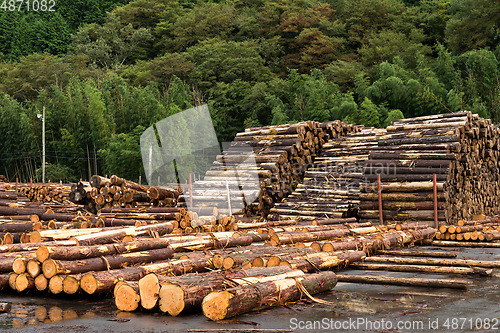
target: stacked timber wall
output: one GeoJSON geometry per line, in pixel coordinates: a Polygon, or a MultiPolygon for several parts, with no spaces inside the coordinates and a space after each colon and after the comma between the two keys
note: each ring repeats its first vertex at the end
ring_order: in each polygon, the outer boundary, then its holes
{"type": "Polygon", "coordinates": [[[322,153],[315,161],[313,167],[306,172],[304,180],[290,196],[284,199],[271,210],[272,214],[269,218],[292,218],[313,219],[357,216],[363,222],[398,222],[402,221],[449,224],[461,219],[470,220],[477,214],[494,215],[500,212],[499,153],[500,143],[499,128],[488,120],[466,111],[454,113],[421,117],[394,121],[385,129],[364,128],[360,131],[331,139],[323,147],[322,153]],[[380,176],[380,196],[378,184],[380,176]]]}
{"type": "Polygon", "coordinates": [[[238,133],[228,149],[218,156],[211,168],[205,175],[203,180],[195,183],[191,192],[187,191],[180,199],[180,206],[187,206],[192,201],[192,206],[199,207],[215,206],[224,214],[254,216],[258,215],[266,217],[275,203],[288,196],[303,179],[306,170],[320,154],[323,146],[330,137],[340,137],[353,130],[354,126],[338,121],[321,124],[317,122],[309,121],[296,124],[250,128],[244,132],[238,133]],[[227,209],[230,204],[232,209],[227,209]]]}

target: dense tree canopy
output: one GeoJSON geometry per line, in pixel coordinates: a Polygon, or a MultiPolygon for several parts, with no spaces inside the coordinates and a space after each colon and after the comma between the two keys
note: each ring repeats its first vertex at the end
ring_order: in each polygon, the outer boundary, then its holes
{"type": "Polygon", "coordinates": [[[41,122],[37,115],[46,109],[47,174],[66,181],[87,178],[93,173],[109,174],[116,173],[131,179],[145,178],[138,141],[142,132],[165,117],[197,105],[208,104],[219,141],[231,141],[235,134],[247,127],[293,122],[311,119],[321,121],[339,119],[375,127],[387,126],[392,120],[415,116],[469,110],[500,122],[499,40],[500,3],[483,0],[237,0],[144,0],[74,1],[60,0],[54,12],[0,9],[0,171],[11,179],[39,177],[41,162],[41,122]]]}

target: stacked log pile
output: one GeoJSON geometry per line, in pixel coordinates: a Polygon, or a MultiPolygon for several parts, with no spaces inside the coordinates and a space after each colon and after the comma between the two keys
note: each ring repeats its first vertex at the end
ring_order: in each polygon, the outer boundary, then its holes
{"type": "Polygon", "coordinates": [[[308,121],[301,123],[295,124],[250,128],[237,134],[230,147],[217,157],[211,168],[206,174],[204,180],[193,184],[191,196],[187,192],[183,197],[186,207],[191,199],[194,206],[215,206],[224,213],[230,215],[262,216],[266,217],[274,203],[289,195],[302,180],[306,169],[320,153],[323,146],[329,137],[337,137],[345,134],[351,128],[347,123],[335,122],[321,124],[317,122],[308,121]],[[228,209],[229,201],[234,208],[228,209]]]}
{"type": "Polygon", "coordinates": [[[94,175],[89,182],[91,187],[86,187],[82,182],[73,186],[70,194],[70,198],[73,202],[83,204],[87,210],[96,213],[102,208],[118,207],[127,208],[135,208],[141,206],[166,207],[175,207],[179,196],[182,192],[181,186],[171,187],[158,187],[138,184],[118,177],[114,175],[109,178],[94,175]]]}
{"type": "Polygon", "coordinates": [[[333,137],[323,147],[321,155],[315,159],[314,164],[306,171],[303,183],[299,184],[292,194],[278,203],[271,210],[270,219],[291,219],[299,217],[305,220],[326,219],[353,216],[357,213],[350,208],[359,203],[359,184],[363,175],[363,164],[372,148],[376,146],[376,139],[378,135],[385,134],[385,130],[380,130],[372,128],[365,128],[361,126],[355,127],[348,125],[342,136],[333,137]]]}
{"type": "Polygon", "coordinates": [[[207,207],[205,208],[199,208],[193,211],[188,211],[182,207],[139,207],[137,208],[102,208],[97,216],[103,221],[106,226],[127,225],[135,225],[157,223],[157,220],[168,220],[173,224],[174,228],[173,233],[183,233],[187,234],[205,232],[219,232],[236,230],[235,217],[222,215],[216,208],[207,207]]]}
{"type": "Polygon", "coordinates": [[[447,241],[457,241],[456,245],[460,245],[460,242],[492,242],[500,240],[500,216],[483,216],[479,219],[471,220],[459,220],[456,224],[448,225],[441,225],[439,228],[439,232],[435,234],[435,239],[447,241]]]}
{"type": "Polygon", "coordinates": [[[500,186],[498,180],[499,155],[498,130],[491,122],[468,112],[457,112],[448,114],[436,115],[393,121],[391,126],[387,127],[387,134],[377,138],[377,145],[371,149],[363,170],[364,181],[360,186],[360,217],[362,221],[371,221],[379,219],[379,201],[377,175],[381,176],[381,195],[383,219],[387,221],[433,221],[437,219],[440,224],[448,224],[461,219],[471,219],[474,214],[494,215],[498,213],[500,186]],[[434,173],[436,178],[436,195],[434,195],[434,173]],[[434,210],[435,204],[437,211],[436,217],[434,210]]]}
{"type": "Polygon", "coordinates": [[[51,202],[53,201],[62,202],[69,199],[69,195],[71,191],[71,185],[49,184],[43,184],[41,185],[36,185],[32,187],[25,187],[21,188],[21,192],[25,194],[28,199],[33,202],[51,202]]]}

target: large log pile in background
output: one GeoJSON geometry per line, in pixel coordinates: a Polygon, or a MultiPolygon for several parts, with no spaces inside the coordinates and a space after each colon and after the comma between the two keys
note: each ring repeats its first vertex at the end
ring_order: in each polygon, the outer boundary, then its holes
{"type": "Polygon", "coordinates": [[[382,204],[382,217],[385,222],[400,221],[431,223],[449,224],[461,219],[470,219],[477,214],[495,215],[500,211],[499,154],[500,141],[498,127],[470,112],[449,113],[394,121],[385,129],[364,128],[360,131],[329,140],[323,147],[321,155],[315,159],[314,165],[307,170],[303,181],[291,195],[279,202],[271,210],[270,219],[287,218],[315,219],[357,216],[361,222],[379,223],[380,219],[379,205],[382,204]],[[378,190],[378,175],[381,180],[380,204],[378,190]],[[434,197],[434,174],[436,179],[436,197],[434,197]],[[436,200],[436,215],[434,210],[436,200]]]}
{"type": "MultiPolygon", "coordinates": [[[[321,124],[317,122],[308,121],[296,124],[251,128],[237,134],[230,147],[218,156],[203,180],[193,185],[192,199],[194,206],[215,206],[225,214],[229,214],[227,197],[229,191],[229,198],[237,209],[232,209],[231,213],[249,216],[266,216],[275,203],[288,196],[302,180],[307,168],[321,152],[323,146],[329,138],[342,136],[353,127],[339,121],[321,124]],[[256,198],[253,202],[250,198],[256,198]]],[[[185,193],[183,199],[186,206],[190,199],[189,193],[185,193]]]]}
{"type": "Polygon", "coordinates": [[[377,146],[371,149],[363,170],[364,182],[360,186],[360,220],[377,220],[379,215],[376,175],[381,174],[382,186],[383,215],[384,220],[405,221],[434,221],[433,175],[436,174],[437,200],[437,218],[440,223],[453,223],[460,219],[471,219],[474,214],[494,215],[500,211],[500,186],[498,173],[499,163],[499,132],[497,127],[489,121],[467,112],[453,113],[393,121],[391,126],[387,127],[387,134],[377,137],[377,146]]]}
{"type": "Polygon", "coordinates": [[[359,184],[362,174],[362,162],[368,158],[367,150],[372,148],[374,135],[383,130],[379,130],[344,124],[345,130],[341,132],[342,135],[334,135],[323,147],[321,155],[317,157],[305,174],[303,182],[294,190],[292,194],[278,203],[271,210],[270,219],[277,219],[300,218],[306,220],[310,220],[322,218],[327,219],[342,217],[347,217],[349,208],[359,203],[359,184]]]}

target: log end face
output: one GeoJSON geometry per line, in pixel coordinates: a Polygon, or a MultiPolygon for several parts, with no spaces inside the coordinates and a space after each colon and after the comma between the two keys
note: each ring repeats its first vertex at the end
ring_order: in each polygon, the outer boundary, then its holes
{"type": "Polygon", "coordinates": [[[32,279],[29,275],[24,273],[25,274],[20,274],[17,278],[15,282],[16,287],[16,291],[21,292],[25,291],[26,290],[30,287],[31,283],[30,278],[32,281],[32,279]]]}
{"type": "Polygon", "coordinates": [[[223,256],[219,254],[215,254],[213,257],[212,261],[214,268],[219,269],[221,269],[223,265],[224,258],[223,256]]]}
{"type": "Polygon", "coordinates": [[[40,232],[35,230],[31,232],[29,238],[29,242],[34,243],[38,243],[42,241],[42,238],[40,232]]]}
{"type": "Polygon", "coordinates": [[[154,274],[148,274],[139,280],[139,291],[141,306],[145,309],[153,309],[156,305],[158,300],[160,288],[158,277],[154,274]]]}
{"type": "Polygon", "coordinates": [[[25,262],[23,258],[18,258],[16,259],[15,259],[12,265],[12,271],[17,274],[21,274],[25,272],[26,270],[26,266],[25,262]]]}
{"type": "Polygon", "coordinates": [[[98,283],[96,279],[92,274],[88,273],[83,275],[80,281],[80,286],[82,290],[89,294],[94,294],[97,290],[98,283]]]}
{"type": "Polygon", "coordinates": [[[58,275],[55,275],[49,279],[49,285],[48,283],[49,291],[53,294],[58,294],[62,292],[63,290],[63,277],[58,275]]]}
{"type": "Polygon", "coordinates": [[[124,311],[133,311],[137,309],[139,305],[140,297],[134,289],[133,287],[126,284],[123,284],[119,286],[115,292],[115,304],[119,310],[124,311]]]}
{"type": "Polygon", "coordinates": [[[57,266],[54,260],[50,259],[46,260],[45,260],[42,265],[42,271],[44,275],[47,279],[51,279],[53,277],[57,274],[57,266]]]}
{"type": "Polygon", "coordinates": [[[35,278],[35,286],[38,291],[42,291],[47,289],[48,285],[48,281],[42,273],[35,278]]]}
{"type": "Polygon", "coordinates": [[[267,267],[272,267],[280,265],[280,261],[281,261],[279,257],[277,256],[271,256],[268,261],[267,263],[267,267]]]}
{"type": "Polygon", "coordinates": [[[75,294],[79,289],[79,282],[75,277],[71,276],[66,276],[63,281],[63,289],[64,293],[69,294],[75,294]]]}
{"type": "Polygon", "coordinates": [[[16,280],[18,276],[18,274],[16,273],[11,273],[9,276],[9,286],[10,286],[12,290],[16,290],[16,280]]]}
{"type": "Polygon", "coordinates": [[[230,304],[229,302],[233,295],[225,290],[221,292],[213,292],[206,296],[203,301],[202,305],[202,309],[205,316],[210,319],[214,321],[225,319],[228,313],[228,309],[230,304]]]}
{"type": "Polygon", "coordinates": [[[184,299],[184,292],[181,287],[171,284],[163,284],[160,289],[159,296],[159,306],[161,311],[169,314],[173,316],[177,316],[183,311],[185,306],[184,299]]]}
{"type": "Polygon", "coordinates": [[[26,266],[26,269],[29,274],[34,278],[40,274],[41,270],[40,263],[36,260],[30,259],[32,260],[29,260],[26,266]]]}
{"type": "Polygon", "coordinates": [[[45,246],[41,246],[37,249],[36,254],[36,256],[38,260],[42,263],[46,260],[48,259],[49,255],[49,249],[45,246]]]}
{"type": "Polygon", "coordinates": [[[235,263],[235,261],[230,257],[225,257],[223,261],[222,268],[226,270],[231,269],[235,263]]]}

